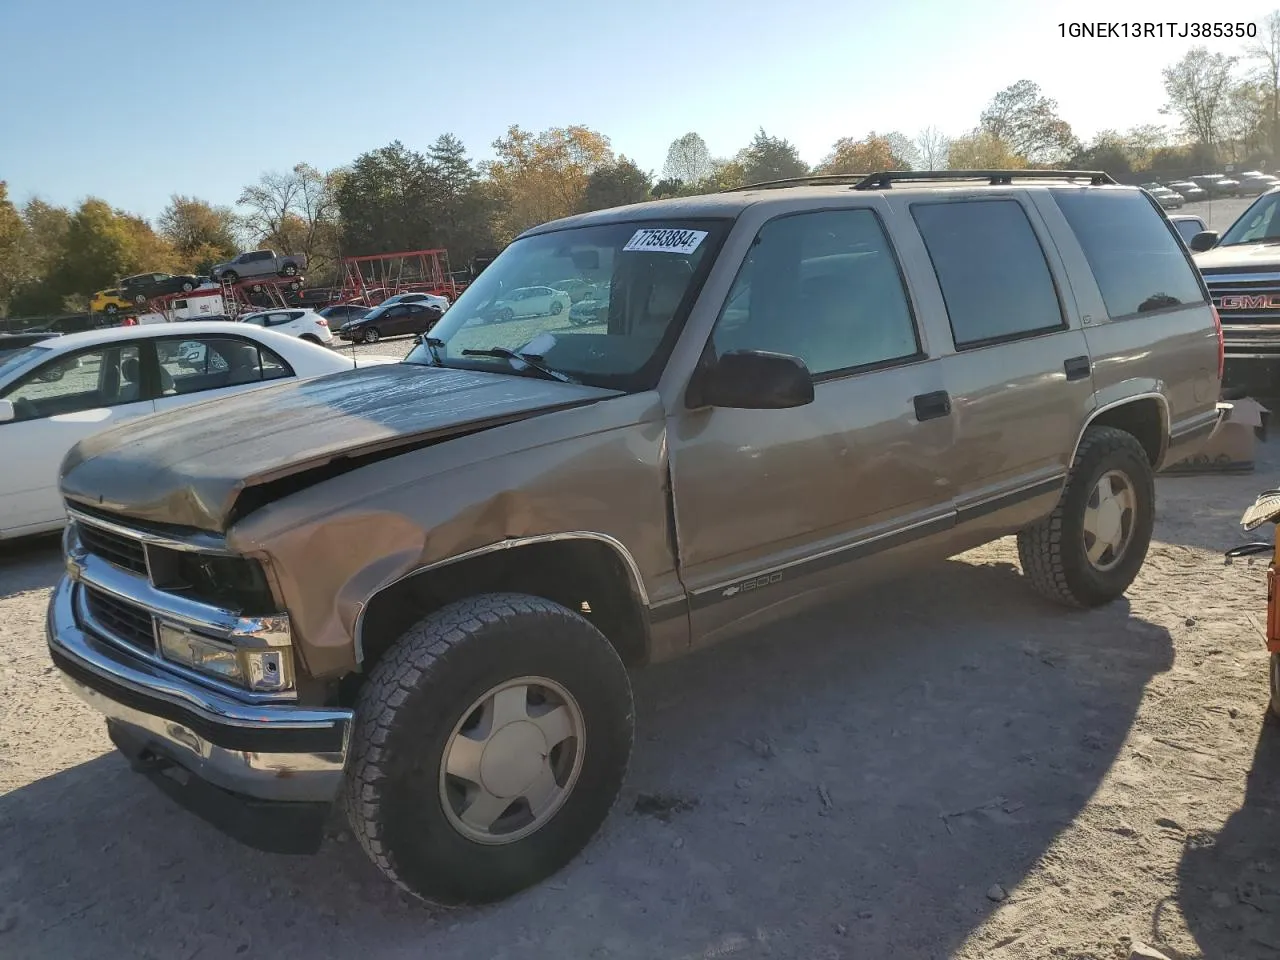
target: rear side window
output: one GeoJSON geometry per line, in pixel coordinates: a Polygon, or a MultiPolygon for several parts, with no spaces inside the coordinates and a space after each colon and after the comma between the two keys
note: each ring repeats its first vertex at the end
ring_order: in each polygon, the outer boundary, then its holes
{"type": "Polygon", "coordinates": [[[1112,320],[1188,304],[1205,304],[1205,296],[1187,253],[1149,199],[1141,193],[1083,189],[1054,191],[1055,199],[1079,241],[1092,270],[1109,315],[1112,320]]]}
{"type": "Polygon", "coordinates": [[[912,213],[931,260],[942,291],[957,349],[971,348],[1064,328],[1064,319],[1055,287],[1043,250],[1021,204],[1011,198],[913,204],[912,213]]]}

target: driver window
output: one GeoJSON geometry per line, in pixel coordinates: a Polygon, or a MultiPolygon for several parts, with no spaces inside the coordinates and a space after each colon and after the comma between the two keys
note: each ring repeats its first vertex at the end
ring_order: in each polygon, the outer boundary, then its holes
{"type": "Polygon", "coordinates": [[[1273,230],[1272,225],[1275,220],[1275,212],[1280,201],[1263,205],[1262,209],[1250,220],[1248,228],[1235,242],[1243,243],[1266,238],[1275,235],[1280,235],[1280,224],[1276,224],[1276,229],[1273,230]]]}
{"type": "Polygon", "coordinates": [[[894,252],[874,212],[860,209],[781,216],[763,226],[727,297],[712,338],[716,353],[745,349],[769,350],[801,357],[815,377],[911,359],[921,354],[913,317],[894,252]]]}
{"type": "Polygon", "coordinates": [[[96,348],[54,360],[38,368],[19,381],[2,396],[15,404],[15,421],[31,420],[136,402],[142,399],[140,354],[138,344],[96,348]]]}

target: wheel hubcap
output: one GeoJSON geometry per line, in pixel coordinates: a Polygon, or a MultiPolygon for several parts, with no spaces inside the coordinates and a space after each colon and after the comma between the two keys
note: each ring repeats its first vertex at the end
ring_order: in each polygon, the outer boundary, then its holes
{"type": "Polygon", "coordinates": [[[1083,522],[1085,551],[1090,563],[1099,571],[1106,571],[1115,567],[1122,559],[1132,538],[1137,504],[1133,487],[1125,473],[1112,470],[1102,475],[1092,491],[1086,505],[1083,522]]]}
{"type": "Polygon", "coordinates": [[[575,785],[582,763],[585,727],[581,710],[572,695],[560,685],[546,678],[522,677],[495,686],[469,707],[447,740],[440,772],[440,794],[443,808],[452,826],[469,839],[488,845],[515,842],[537,831],[559,810],[575,785]]]}

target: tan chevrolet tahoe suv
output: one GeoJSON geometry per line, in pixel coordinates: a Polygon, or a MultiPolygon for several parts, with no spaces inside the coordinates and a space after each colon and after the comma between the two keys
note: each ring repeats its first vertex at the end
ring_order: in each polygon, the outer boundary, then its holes
{"type": "Polygon", "coordinates": [[[850,589],[1012,534],[1030,585],[1057,602],[1089,608],[1119,598],[1141,568],[1152,533],[1155,472],[1197,448],[1216,426],[1222,362],[1221,334],[1204,286],[1175,230],[1150,196],[1094,173],[976,171],[777,183],[589,213],[530,229],[503,251],[402,363],[294,382],[143,419],[79,443],[62,465],[67,573],[50,600],[47,643],[72,689],[106,715],[111,737],[137,768],[222,829],[266,849],[314,850],[329,806],[340,801],[363,848],[388,878],[431,901],[476,902],[502,898],[551,874],[576,856],[605,820],[624,782],[635,726],[628,669],[690,652],[850,589]],[[563,314],[505,319],[491,308],[509,291],[569,279],[590,284],[602,305],[594,322],[575,326],[563,314]]]}

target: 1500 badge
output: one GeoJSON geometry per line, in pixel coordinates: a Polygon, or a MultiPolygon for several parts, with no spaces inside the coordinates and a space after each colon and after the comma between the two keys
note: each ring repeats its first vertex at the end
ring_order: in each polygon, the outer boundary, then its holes
{"type": "Polygon", "coordinates": [[[774,585],[782,581],[783,577],[782,571],[760,576],[733,585],[721,591],[723,597],[731,597],[767,586],[774,585]]]}

